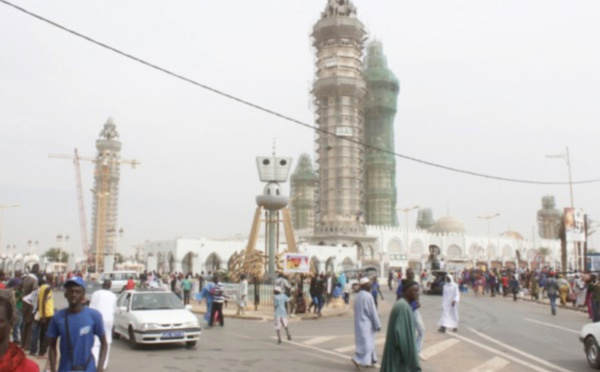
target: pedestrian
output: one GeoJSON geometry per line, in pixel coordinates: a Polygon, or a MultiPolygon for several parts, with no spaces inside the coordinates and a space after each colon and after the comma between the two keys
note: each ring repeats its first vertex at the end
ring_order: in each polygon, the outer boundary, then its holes
{"type": "Polygon", "coordinates": [[[565,306],[567,303],[571,290],[570,286],[568,282],[564,277],[561,273],[557,282],[559,289],[559,293],[561,305],[565,306]]]}
{"type": "Polygon", "coordinates": [[[205,284],[200,292],[196,294],[196,299],[200,304],[203,299],[207,300],[206,301],[206,311],[204,315],[204,318],[207,324],[210,324],[210,317],[212,308],[213,298],[213,291],[215,284],[209,280],[208,276],[205,281],[205,284]]]}
{"type": "MultiPolygon", "coordinates": [[[[34,304],[23,301],[23,322],[21,336],[21,344],[25,350],[29,350],[34,314],[33,315],[34,304]]],[[[27,274],[23,279],[23,284],[22,288],[23,292],[23,299],[38,289],[38,280],[39,266],[38,264],[34,264],[30,273],[27,274]]]]}
{"type": "MultiPolygon", "coordinates": [[[[111,290],[112,283],[111,280],[103,280],[102,289],[97,291],[92,294],[90,302],[90,308],[98,310],[102,316],[106,337],[107,346],[106,351],[106,356],[104,366],[105,370],[108,366],[109,358],[112,341],[112,332],[114,321],[114,314],[117,309],[116,302],[117,304],[117,297],[111,290]]],[[[95,338],[94,344],[92,350],[96,363],[99,359],[101,344],[99,339],[95,338]]]]}
{"type": "Polygon", "coordinates": [[[456,332],[458,327],[459,315],[458,306],[460,299],[460,294],[457,286],[452,277],[449,273],[446,277],[446,283],[443,288],[442,309],[442,314],[438,324],[439,328],[438,331],[444,333],[448,327],[449,328],[456,332]]]}
{"type": "Polygon", "coordinates": [[[247,305],[248,287],[248,282],[245,274],[241,274],[240,281],[238,290],[237,315],[243,314],[245,313],[245,309],[247,305]]]}
{"type": "Polygon", "coordinates": [[[363,367],[372,367],[377,363],[377,359],[375,347],[375,335],[381,328],[381,324],[375,303],[373,297],[370,292],[371,286],[371,282],[366,276],[359,280],[360,289],[355,299],[354,306],[354,321],[355,341],[356,347],[354,356],[351,361],[359,371],[363,367]]]}
{"type": "Polygon", "coordinates": [[[388,274],[388,287],[391,292],[393,289],[394,274],[393,270],[390,270],[388,274]]]}
{"type": "Polygon", "coordinates": [[[378,278],[376,277],[375,276],[371,285],[371,293],[373,297],[376,308],[378,307],[378,300],[377,302],[378,295],[381,296],[381,300],[383,301],[384,300],[383,295],[381,291],[380,286],[378,282],[378,278]]]}
{"type": "Polygon", "coordinates": [[[517,301],[518,294],[520,290],[520,285],[518,280],[517,279],[516,275],[512,275],[512,277],[509,285],[513,294],[513,300],[516,301],[517,301]]]}
{"type": "Polygon", "coordinates": [[[14,315],[16,319],[13,327],[12,334],[13,343],[19,346],[21,339],[22,311],[23,307],[22,294],[22,281],[15,274],[15,278],[11,279],[7,284],[7,288],[13,291],[16,309],[17,310],[14,315]]]}
{"type": "Polygon", "coordinates": [[[551,273],[546,281],[546,284],[545,289],[550,302],[551,311],[552,315],[556,315],[556,301],[558,293],[559,287],[557,282],[553,274],[551,273]]]}
{"type": "Polygon", "coordinates": [[[50,371],[66,372],[71,371],[103,372],[107,349],[107,344],[102,316],[99,311],[90,308],[83,305],[86,285],[83,279],[79,276],[75,276],[65,282],[65,297],[68,303],[68,307],[57,312],[53,318],[48,328],[47,335],[50,347],[49,356],[50,371]],[[97,369],[92,350],[95,337],[99,337],[101,345],[97,369]],[[57,370],[57,341],[60,336],[60,360],[57,370]]]}
{"type": "Polygon", "coordinates": [[[32,334],[30,348],[30,355],[37,355],[41,359],[45,359],[48,346],[46,338],[46,333],[49,325],[54,315],[54,310],[53,293],[50,285],[46,282],[46,278],[44,276],[40,281],[40,287],[38,288],[37,303],[32,330],[32,334]]]}
{"type": "Polygon", "coordinates": [[[0,292],[0,371],[15,372],[39,372],[39,366],[33,361],[28,359],[22,349],[17,346],[14,342],[10,342],[11,327],[15,326],[17,319],[17,310],[11,290],[3,289],[0,292]]]}
{"type": "Polygon", "coordinates": [[[530,292],[532,300],[533,300],[537,301],[539,298],[539,280],[537,276],[538,275],[534,275],[531,280],[530,283],[530,292]]]}
{"type": "Polygon", "coordinates": [[[213,300],[212,303],[209,323],[209,327],[213,326],[215,320],[215,316],[217,316],[221,327],[225,326],[224,325],[223,310],[223,304],[225,300],[224,289],[223,283],[221,281],[219,275],[215,274],[214,277],[214,281],[215,285],[212,291],[213,300]]]}
{"type": "Polygon", "coordinates": [[[400,279],[398,281],[398,286],[396,291],[397,299],[398,300],[403,297],[403,284],[406,280],[410,281],[414,281],[414,277],[415,277],[414,271],[411,267],[406,270],[406,277],[405,281],[404,281],[400,279]]]}
{"type": "Polygon", "coordinates": [[[508,291],[509,279],[507,273],[504,273],[501,280],[502,284],[502,287],[503,297],[505,297],[508,295],[508,291]]]}
{"type": "Polygon", "coordinates": [[[576,298],[575,305],[577,307],[582,307],[584,306],[586,301],[587,287],[586,281],[583,278],[579,273],[576,273],[575,275],[574,290],[576,294],[576,298]]]}
{"type": "Polygon", "coordinates": [[[186,277],[182,281],[181,288],[182,286],[183,294],[183,299],[184,305],[188,305],[190,300],[190,295],[192,287],[191,273],[188,273],[186,277]]]}
{"type": "MultiPolygon", "coordinates": [[[[413,311],[414,326],[416,333],[416,340],[417,352],[420,354],[423,345],[425,332],[425,326],[419,311],[420,305],[418,299],[409,302],[413,311]]],[[[407,273],[407,279],[403,280],[402,287],[404,289],[407,283],[414,281],[414,277],[407,273]]],[[[420,284],[415,281],[415,282],[420,290],[420,284]]],[[[404,298],[404,290],[402,296],[401,298],[404,298]]]]}
{"type": "Polygon", "coordinates": [[[278,344],[282,343],[280,331],[281,326],[283,326],[285,330],[288,340],[291,341],[291,335],[289,331],[287,314],[286,305],[289,300],[289,298],[286,294],[282,293],[282,288],[278,286],[275,286],[274,291],[274,324],[278,340],[278,344]]]}
{"type": "Polygon", "coordinates": [[[132,276],[130,276],[125,287],[126,290],[131,290],[135,289],[135,282],[132,276]]]}
{"type": "Polygon", "coordinates": [[[319,303],[317,295],[317,275],[315,274],[310,280],[309,289],[309,293],[311,298],[311,302],[308,308],[308,312],[310,312],[314,305],[314,313],[318,312],[319,303]]]}
{"type": "Polygon", "coordinates": [[[418,302],[419,294],[419,285],[413,280],[407,279],[403,286],[403,297],[393,305],[389,320],[380,372],[417,372],[422,371],[419,359],[419,353],[415,338],[414,317],[414,313],[409,303],[418,302]]]}

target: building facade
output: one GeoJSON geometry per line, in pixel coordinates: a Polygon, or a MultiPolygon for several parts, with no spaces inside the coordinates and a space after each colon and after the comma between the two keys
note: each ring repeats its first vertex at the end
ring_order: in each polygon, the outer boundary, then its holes
{"type": "Polygon", "coordinates": [[[313,168],[309,154],[302,154],[299,158],[295,171],[291,174],[291,203],[292,221],[294,229],[302,229],[313,228],[315,223],[314,215],[315,205],[315,187],[318,179],[316,173],[313,168]]]}
{"type": "Polygon", "coordinates": [[[367,91],[364,110],[365,134],[365,177],[366,199],[366,221],[367,225],[392,226],[397,226],[398,222],[396,210],[396,167],[394,138],[394,121],[397,110],[397,102],[399,91],[399,81],[387,65],[381,42],[375,41],[368,44],[364,74],[367,91]]]}

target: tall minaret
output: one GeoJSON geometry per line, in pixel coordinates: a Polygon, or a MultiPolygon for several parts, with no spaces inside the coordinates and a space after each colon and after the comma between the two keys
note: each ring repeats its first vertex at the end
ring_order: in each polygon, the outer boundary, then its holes
{"type": "Polygon", "coordinates": [[[364,76],[367,86],[367,94],[365,104],[365,144],[390,152],[383,152],[367,147],[365,151],[366,216],[366,221],[369,225],[392,226],[398,226],[396,210],[396,163],[395,158],[392,154],[395,148],[394,143],[394,120],[397,110],[397,100],[399,92],[399,81],[387,65],[381,42],[375,41],[369,44],[367,48],[366,65],[364,76]]]}
{"type": "Polygon", "coordinates": [[[365,205],[364,188],[364,148],[360,144],[364,139],[363,107],[366,89],[362,74],[362,63],[364,44],[366,33],[363,25],[356,17],[356,9],[350,0],[330,0],[320,19],[313,27],[313,44],[316,49],[316,78],[312,91],[316,108],[317,127],[335,135],[316,133],[316,160],[318,173],[315,238],[323,243],[336,244],[352,244],[353,237],[363,236],[366,232],[364,220],[365,205]],[[349,138],[359,143],[343,140],[349,138]]]}
{"type": "Polygon", "coordinates": [[[317,176],[313,168],[309,154],[302,154],[299,158],[297,167],[291,177],[291,198],[292,220],[294,229],[310,229],[314,228],[314,196],[315,186],[317,182],[317,176]]]}
{"type": "Polygon", "coordinates": [[[120,171],[120,156],[121,144],[117,130],[112,118],[109,118],[105,124],[96,143],[98,153],[96,158],[95,177],[93,216],[92,231],[92,260],[89,264],[96,266],[96,271],[104,269],[104,256],[113,253],[117,231],[117,212],[120,171]]]}

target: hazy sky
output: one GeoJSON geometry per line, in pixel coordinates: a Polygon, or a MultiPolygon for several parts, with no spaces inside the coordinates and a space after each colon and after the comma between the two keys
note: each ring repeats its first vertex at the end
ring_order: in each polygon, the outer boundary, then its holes
{"type": "MultiPolygon", "coordinates": [[[[40,252],[56,244],[56,234],[70,234],[69,248],[79,250],[80,237],[73,166],[70,161],[49,159],[48,153],[71,153],[76,147],[82,155],[96,156],[95,141],[107,117],[113,116],[123,143],[122,157],[143,163],[137,170],[122,167],[118,225],[126,231],[118,245],[127,252],[147,240],[187,237],[221,238],[248,233],[255,208],[255,196],[263,192],[253,158],[269,154],[275,137],[279,154],[297,157],[302,152],[314,153],[314,132],[225,99],[116,55],[0,4],[0,203],[21,203],[21,208],[4,211],[2,251],[9,243],[24,251],[26,240],[39,240],[40,252]]],[[[390,66],[402,83],[396,120],[396,149],[399,153],[463,169],[507,177],[547,181],[567,181],[566,162],[544,157],[571,148],[573,180],[600,178],[598,159],[600,63],[600,1],[484,0],[458,1],[354,0],[360,18],[365,24],[371,37],[382,41],[390,66]]],[[[314,70],[314,53],[310,39],[311,29],[325,6],[326,0],[185,0],[96,0],[12,0],[17,4],[101,41],[203,83],[309,123],[314,123],[311,88],[314,70]]],[[[486,234],[486,224],[476,216],[501,213],[492,223],[493,235],[511,228],[531,239],[542,195],[555,195],[559,208],[569,204],[569,186],[541,186],[494,181],[446,171],[397,159],[398,207],[432,207],[435,219],[449,213],[463,219],[469,232],[486,234]]],[[[599,183],[574,186],[575,204],[600,220],[599,183]]],[[[88,225],[90,221],[94,165],[81,163],[88,225]]]]}

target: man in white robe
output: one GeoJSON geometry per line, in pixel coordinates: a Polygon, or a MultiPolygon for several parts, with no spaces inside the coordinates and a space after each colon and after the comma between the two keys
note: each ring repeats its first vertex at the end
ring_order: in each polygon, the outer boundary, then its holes
{"type": "Polygon", "coordinates": [[[576,294],[576,299],[575,306],[580,307],[584,306],[586,302],[587,289],[587,285],[585,281],[580,275],[581,274],[577,273],[575,275],[574,290],[576,294]]]}
{"type": "Polygon", "coordinates": [[[443,333],[448,328],[453,329],[456,333],[459,319],[458,305],[460,300],[460,292],[458,286],[454,281],[451,275],[449,273],[446,277],[446,283],[443,288],[442,309],[442,314],[438,324],[439,327],[438,331],[443,333]]]}
{"type": "Polygon", "coordinates": [[[375,333],[381,330],[381,325],[377,310],[373,297],[370,292],[370,280],[365,277],[359,281],[360,287],[360,292],[355,296],[354,309],[355,321],[354,323],[356,348],[354,357],[351,359],[358,371],[362,366],[370,367],[377,363],[377,359],[375,347],[375,333]]]}
{"type": "MultiPolygon", "coordinates": [[[[90,308],[98,310],[102,315],[106,337],[107,347],[105,362],[103,368],[106,369],[108,364],[110,348],[112,341],[112,334],[114,319],[114,314],[116,310],[117,296],[110,290],[112,282],[109,280],[105,280],[102,285],[102,289],[93,293],[90,300],[90,308]]],[[[98,363],[101,345],[100,340],[96,336],[92,351],[94,356],[94,360],[98,363]]]]}

